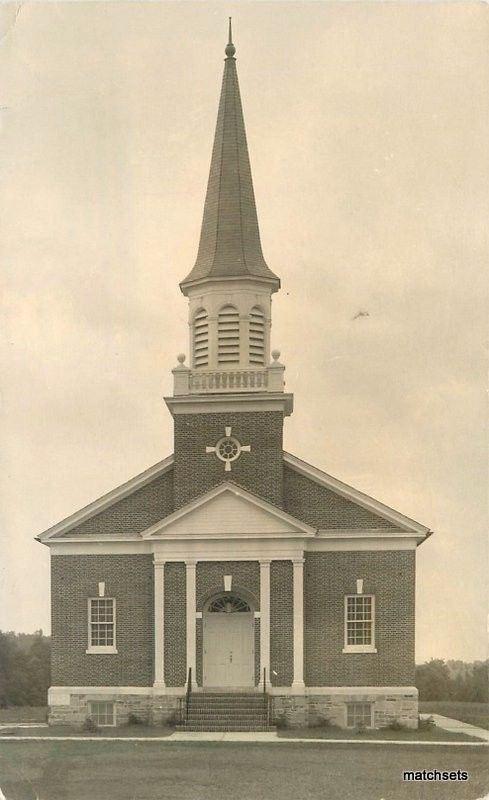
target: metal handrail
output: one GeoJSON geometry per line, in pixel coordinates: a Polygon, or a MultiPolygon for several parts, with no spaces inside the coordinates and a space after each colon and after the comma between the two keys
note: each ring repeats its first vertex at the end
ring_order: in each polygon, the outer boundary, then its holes
{"type": "Polygon", "coordinates": [[[188,671],[188,675],[186,695],[185,717],[185,721],[188,721],[189,709],[192,687],[192,668],[190,667],[188,671]]]}
{"type": "Polygon", "coordinates": [[[267,726],[268,727],[270,723],[270,707],[269,698],[267,694],[266,687],[266,669],[264,666],[263,673],[263,689],[264,711],[266,716],[267,726]]]}

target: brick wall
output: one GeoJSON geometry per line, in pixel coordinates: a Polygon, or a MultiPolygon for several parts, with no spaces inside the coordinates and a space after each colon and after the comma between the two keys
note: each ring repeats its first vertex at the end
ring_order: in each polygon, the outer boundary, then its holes
{"type": "Polygon", "coordinates": [[[304,569],[304,621],[305,681],[307,686],[349,686],[414,685],[415,552],[411,551],[357,552],[306,553],[304,569]],[[376,609],[375,642],[378,653],[342,653],[344,642],[344,595],[356,593],[356,581],[359,577],[364,580],[363,590],[365,594],[374,594],[376,609]]]}
{"type": "Polygon", "coordinates": [[[313,526],[320,528],[335,528],[339,529],[358,528],[394,528],[391,523],[335,493],[311,479],[298,473],[288,465],[284,463],[284,507],[287,512],[313,526]]]}
{"type": "Polygon", "coordinates": [[[293,679],[293,569],[291,561],[272,561],[270,567],[270,666],[278,675],[270,674],[272,686],[290,686],[293,679]]]}
{"type": "Polygon", "coordinates": [[[238,593],[242,589],[243,598],[253,604],[253,610],[260,610],[260,570],[258,561],[223,561],[219,562],[198,562],[196,569],[196,598],[197,610],[201,611],[206,600],[213,594],[224,591],[224,575],[232,575],[232,590],[238,593]]]}
{"type": "Polygon", "coordinates": [[[64,686],[147,686],[153,683],[154,624],[153,603],[153,568],[151,555],[56,555],[51,557],[52,684],[64,686]],[[117,654],[87,654],[88,638],[88,598],[98,596],[98,584],[105,581],[105,596],[116,598],[116,638],[117,654]]]}
{"type": "Polygon", "coordinates": [[[107,509],[67,532],[65,536],[88,535],[133,535],[139,533],[173,512],[173,469],[170,469],[162,475],[127,497],[115,503],[107,509]]]}
{"type": "Polygon", "coordinates": [[[186,568],[183,562],[167,562],[165,566],[164,585],[164,602],[165,606],[164,625],[164,669],[166,686],[183,686],[186,681],[186,568]]]}
{"type": "Polygon", "coordinates": [[[193,498],[209,490],[224,480],[229,479],[281,507],[283,498],[283,469],[282,446],[283,416],[281,412],[258,412],[195,414],[176,415],[174,420],[175,452],[174,474],[175,498],[175,508],[183,506],[193,498]],[[244,445],[251,445],[251,452],[242,454],[237,461],[233,463],[231,472],[224,472],[224,463],[213,454],[206,454],[206,446],[214,446],[223,435],[226,426],[232,426],[232,434],[244,445]]]}

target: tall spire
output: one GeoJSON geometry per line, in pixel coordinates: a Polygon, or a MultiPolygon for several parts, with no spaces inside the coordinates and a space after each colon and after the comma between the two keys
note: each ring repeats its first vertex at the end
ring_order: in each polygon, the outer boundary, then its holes
{"type": "Polygon", "coordinates": [[[226,55],[220,100],[197,259],[193,269],[180,285],[184,293],[192,283],[205,279],[220,278],[257,277],[271,282],[274,286],[273,291],[279,288],[280,281],[267,266],[262,252],[247,143],[235,59],[236,49],[232,41],[231,17],[229,23],[229,38],[225,50],[226,55]]]}

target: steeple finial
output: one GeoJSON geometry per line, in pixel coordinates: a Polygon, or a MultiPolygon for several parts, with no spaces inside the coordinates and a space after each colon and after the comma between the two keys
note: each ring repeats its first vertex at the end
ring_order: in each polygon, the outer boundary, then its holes
{"type": "Polygon", "coordinates": [[[228,58],[233,58],[236,52],[236,49],[232,41],[232,19],[233,18],[229,17],[229,26],[228,43],[225,49],[225,53],[228,58]]]}

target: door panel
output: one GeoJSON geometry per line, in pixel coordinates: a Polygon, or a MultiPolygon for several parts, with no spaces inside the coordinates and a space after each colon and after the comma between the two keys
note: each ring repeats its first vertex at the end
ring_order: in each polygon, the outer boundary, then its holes
{"type": "Polygon", "coordinates": [[[206,612],[203,616],[203,680],[204,686],[222,687],[227,686],[237,686],[249,687],[254,685],[254,645],[253,614],[244,612],[230,613],[206,612]]]}

